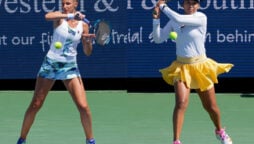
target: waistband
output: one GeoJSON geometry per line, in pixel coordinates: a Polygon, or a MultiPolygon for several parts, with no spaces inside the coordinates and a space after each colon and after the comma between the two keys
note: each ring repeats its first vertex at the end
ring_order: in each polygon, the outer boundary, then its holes
{"type": "Polygon", "coordinates": [[[191,57],[183,57],[177,56],[177,61],[183,63],[187,64],[191,64],[205,61],[207,59],[206,55],[199,55],[201,56],[191,57]]]}
{"type": "Polygon", "coordinates": [[[53,60],[55,60],[59,62],[76,62],[76,56],[68,56],[64,55],[59,52],[59,53],[55,51],[49,50],[47,54],[47,57],[53,60]]]}

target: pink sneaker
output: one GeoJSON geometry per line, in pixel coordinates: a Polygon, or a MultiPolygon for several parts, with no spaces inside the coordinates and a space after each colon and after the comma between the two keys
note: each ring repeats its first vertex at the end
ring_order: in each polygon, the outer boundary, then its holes
{"type": "Polygon", "coordinates": [[[233,143],[230,137],[226,132],[225,129],[222,129],[218,131],[216,129],[215,132],[217,139],[221,141],[221,144],[233,144],[233,143]]]}
{"type": "Polygon", "coordinates": [[[175,144],[183,144],[179,141],[181,140],[176,140],[172,143],[175,144]]]}

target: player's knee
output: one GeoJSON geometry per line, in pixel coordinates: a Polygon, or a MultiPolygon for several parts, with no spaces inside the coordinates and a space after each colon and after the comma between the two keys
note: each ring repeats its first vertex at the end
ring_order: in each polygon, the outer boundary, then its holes
{"type": "Polygon", "coordinates": [[[38,111],[42,106],[43,104],[43,100],[39,99],[34,99],[31,104],[30,106],[30,110],[34,111],[38,111]]]}
{"type": "Polygon", "coordinates": [[[178,101],[175,106],[176,109],[180,110],[184,110],[185,111],[186,110],[188,106],[188,102],[186,101],[178,101]]]}
{"type": "Polygon", "coordinates": [[[80,104],[79,106],[78,104],[78,109],[80,112],[81,113],[90,113],[90,110],[88,105],[86,104],[80,104]]]}
{"type": "Polygon", "coordinates": [[[218,111],[218,109],[217,105],[205,105],[203,106],[206,111],[210,113],[213,113],[218,111]]]}

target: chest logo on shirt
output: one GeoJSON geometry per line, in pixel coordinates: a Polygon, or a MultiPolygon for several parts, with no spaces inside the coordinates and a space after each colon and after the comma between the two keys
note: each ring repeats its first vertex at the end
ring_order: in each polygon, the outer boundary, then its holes
{"type": "Polygon", "coordinates": [[[68,33],[74,36],[75,36],[76,33],[77,32],[68,27],[68,33]]]}
{"type": "Polygon", "coordinates": [[[182,29],[186,26],[184,25],[182,25],[181,24],[180,29],[182,29]]]}

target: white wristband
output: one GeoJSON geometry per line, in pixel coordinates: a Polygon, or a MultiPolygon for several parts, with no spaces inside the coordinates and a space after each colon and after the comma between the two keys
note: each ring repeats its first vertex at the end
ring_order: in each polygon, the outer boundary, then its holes
{"type": "Polygon", "coordinates": [[[167,5],[165,4],[161,4],[160,7],[161,11],[163,11],[166,6],[167,8],[167,5]]]}
{"type": "Polygon", "coordinates": [[[72,13],[68,13],[67,15],[67,19],[74,19],[75,15],[72,13]]]}

